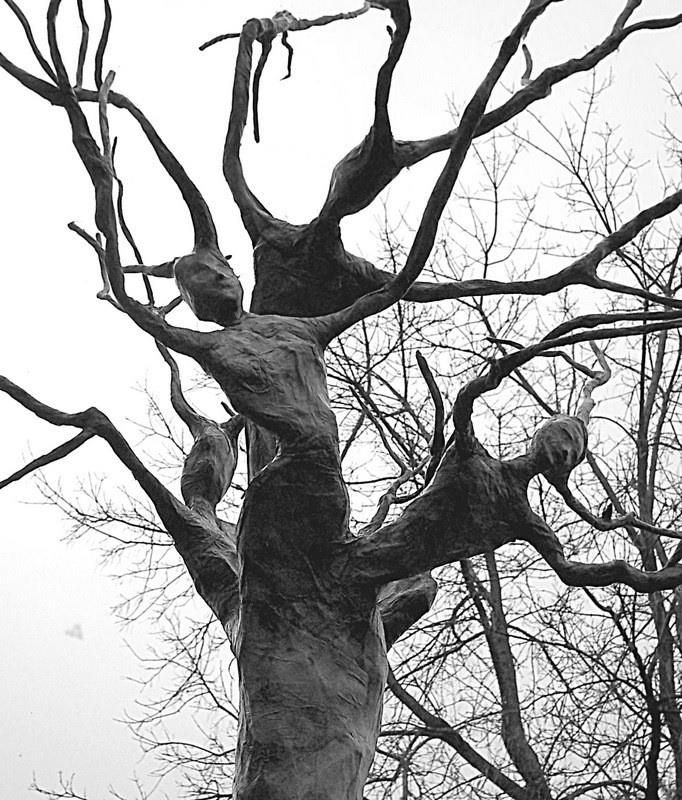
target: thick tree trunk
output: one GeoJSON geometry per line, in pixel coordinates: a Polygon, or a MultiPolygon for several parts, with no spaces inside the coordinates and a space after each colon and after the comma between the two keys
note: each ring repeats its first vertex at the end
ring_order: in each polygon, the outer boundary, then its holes
{"type": "Polygon", "coordinates": [[[360,800],[373,756],[380,723],[386,672],[385,643],[374,592],[360,593],[341,583],[328,569],[329,544],[346,536],[347,497],[336,458],[326,450],[279,457],[251,481],[239,525],[241,609],[235,644],[240,676],[241,708],[239,751],[234,791],[235,800],[360,800]]]}

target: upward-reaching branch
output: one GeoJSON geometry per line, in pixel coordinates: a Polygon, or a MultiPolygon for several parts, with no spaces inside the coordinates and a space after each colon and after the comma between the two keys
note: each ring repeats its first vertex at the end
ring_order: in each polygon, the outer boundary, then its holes
{"type": "Polygon", "coordinates": [[[47,76],[56,84],[57,78],[53,68],[41,52],[35,40],[31,26],[28,20],[21,9],[14,0],[4,0],[19,21],[23,28],[28,42],[31,49],[41,67],[47,76]]]}
{"type": "MultiPolygon", "coordinates": [[[[322,214],[337,219],[365,208],[406,168],[413,166],[433,154],[451,149],[458,130],[456,128],[446,133],[423,140],[409,141],[395,140],[390,149],[385,150],[379,163],[362,159],[363,148],[367,146],[367,139],[348,153],[339,163],[334,170],[328,196],[322,214]]],[[[610,33],[584,55],[547,68],[501,105],[481,117],[474,136],[480,137],[508,122],[532,104],[548,96],[554,86],[572,76],[591,69],[617,50],[624,41],[633,34],[641,31],[669,29],[682,24],[682,13],[666,18],[647,19],[627,26],[626,23],[639,3],[629,0],[610,33]]],[[[530,3],[542,13],[550,3],[530,3]]],[[[376,148],[373,155],[382,155],[376,148]]]]}
{"type": "MultiPolygon", "coordinates": [[[[108,94],[108,104],[127,111],[137,121],[163,167],[178,188],[190,214],[194,232],[195,248],[219,248],[216,229],[207,203],[176,157],[169,149],[147,117],[127,96],[111,90],[108,94]]],[[[0,67],[30,90],[54,105],[64,107],[67,102],[65,95],[59,88],[23,70],[0,53],[0,67]]],[[[75,89],[75,96],[78,101],[99,103],[99,92],[86,89],[75,89]]]]}
{"type": "MultiPolygon", "coordinates": [[[[112,16],[109,0],[105,0],[105,16],[104,25],[95,55],[95,80],[97,91],[84,89],[80,86],[87,47],[89,29],[82,4],[79,0],[78,8],[82,31],[78,60],[76,87],[71,86],[57,42],[56,19],[62,0],[51,0],[48,10],[48,38],[51,57],[54,63],[54,69],[48,62],[37,47],[28,21],[14,0],[5,0],[24,27],[29,43],[40,64],[56,86],[34,76],[17,66],[0,53],[0,66],[30,90],[55,105],[62,106],[73,105],[73,100],[99,103],[104,58],[111,28],[112,16]]],[[[219,250],[215,225],[205,200],[182,166],[163,141],[153,126],[140,109],[125,96],[109,90],[106,94],[107,103],[127,111],[139,124],[165,170],[178,187],[189,211],[194,229],[195,247],[219,250]]]]}
{"type": "MultiPolygon", "coordinates": [[[[56,22],[61,0],[50,0],[48,11],[48,41],[57,76],[60,102],[68,116],[72,131],[72,142],[89,176],[95,191],[95,218],[98,229],[104,237],[104,260],[113,295],[120,306],[136,324],[159,340],[182,353],[195,356],[202,350],[203,341],[197,332],[168,325],[161,315],[131,298],[126,292],[118,245],[118,225],[113,196],[114,175],[109,152],[107,109],[112,73],[102,85],[96,96],[99,107],[104,153],[99,147],[92,134],[75,92],[70,85],[57,40],[56,22]]],[[[43,87],[37,84],[33,89],[41,95],[43,87]]]]}
{"type": "Polygon", "coordinates": [[[583,388],[581,404],[577,410],[575,416],[582,420],[586,427],[589,422],[591,413],[595,406],[595,402],[592,396],[593,391],[597,388],[607,383],[611,377],[611,370],[608,362],[603,352],[597,346],[594,342],[589,342],[590,346],[602,370],[595,370],[593,374],[585,384],[583,388]]]}
{"type": "Polygon", "coordinates": [[[375,92],[373,124],[365,139],[344,159],[334,169],[327,197],[319,216],[320,222],[336,224],[344,217],[365,207],[394,176],[396,168],[395,145],[388,110],[388,104],[394,72],[402,54],[410,29],[411,16],[409,2],[405,0],[386,0],[374,4],[390,11],[395,28],[392,34],[388,55],[378,74],[375,92]]]}
{"type": "Polygon", "coordinates": [[[171,373],[170,392],[171,403],[176,413],[184,423],[195,438],[199,435],[204,418],[196,412],[188,402],[182,390],[179,371],[177,363],[172,357],[165,346],[157,342],[157,347],[167,365],[171,373]]]}
{"type": "Polygon", "coordinates": [[[223,173],[239,210],[245,227],[251,239],[255,243],[265,223],[271,218],[271,214],[252,192],[246,181],[240,157],[241,143],[248,115],[251,71],[253,54],[253,45],[260,31],[260,22],[254,19],[246,23],[240,36],[233,81],[232,102],[223,154],[223,173]]]}
{"type": "MultiPolygon", "coordinates": [[[[236,604],[237,585],[236,572],[235,532],[232,526],[189,509],[164,486],[139,459],[126,440],[106,415],[94,407],[78,413],[65,413],[44,404],[4,376],[0,376],[0,390],[40,418],[54,425],[80,428],[82,432],[71,440],[12,476],[16,479],[59,458],[64,457],[95,435],[105,440],[116,456],[128,470],[153,504],[163,524],[189,571],[200,594],[225,627],[229,626],[236,604]]],[[[9,480],[0,484],[1,489],[9,480]]]]}
{"type": "Polygon", "coordinates": [[[491,67],[464,110],[459,126],[453,140],[449,156],[429,197],[418,228],[403,268],[393,280],[384,288],[366,295],[347,308],[324,318],[325,331],[323,337],[327,342],[358,321],[387,308],[405,295],[422,271],[432,250],[441,217],[454,187],[476,131],[492,92],[533,22],[550,4],[562,0],[533,0],[529,5],[512,31],[504,40],[491,67]]]}
{"type": "MultiPolygon", "coordinates": [[[[271,214],[254,194],[246,181],[240,156],[241,145],[249,111],[250,85],[254,43],[258,41],[263,49],[254,78],[254,128],[256,141],[259,141],[258,100],[260,78],[274,39],[278,36],[325,25],[341,20],[351,19],[367,12],[372,4],[365,2],[359,10],[320,17],[312,20],[295,18],[288,10],[279,12],[271,18],[251,19],[246,22],[241,31],[233,81],[231,108],[223,154],[223,172],[233,197],[240,211],[244,225],[254,244],[269,221],[273,219],[271,214]]],[[[213,38],[199,49],[204,49],[227,38],[235,38],[234,33],[213,38]]]]}
{"type": "MultiPolygon", "coordinates": [[[[217,231],[209,208],[200,191],[187,174],[184,168],[159,135],[155,128],[144,114],[127,96],[111,90],[108,94],[108,104],[127,111],[137,122],[148,140],[165,171],[177,186],[189,212],[194,232],[194,245],[196,249],[207,248],[219,251],[217,231]]],[[[83,89],[76,92],[78,101],[98,102],[98,92],[83,89]]]]}

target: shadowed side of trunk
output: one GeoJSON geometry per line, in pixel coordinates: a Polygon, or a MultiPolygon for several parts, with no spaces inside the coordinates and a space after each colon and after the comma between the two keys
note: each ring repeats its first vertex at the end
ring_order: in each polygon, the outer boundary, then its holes
{"type": "Polygon", "coordinates": [[[347,500],[336,457],[324,451],[292,456],[280,456],[250,483],[239,526],[241,611],[235,645],[240,674],[241,696],[240,742],[234,796],[239,800],[359,800],[373,757],[379,729],[386,672],[385,644],[374,590],[363,593],[350,589],[329,572],[328,544],[345,536],[347,500]]]}

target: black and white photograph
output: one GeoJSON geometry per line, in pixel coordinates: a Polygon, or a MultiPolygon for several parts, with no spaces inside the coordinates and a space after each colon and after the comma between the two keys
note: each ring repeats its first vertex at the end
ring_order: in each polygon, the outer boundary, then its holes
{"type": "Polygon", "coordinates": [[[682,800],[682,0],[290,0],[286,8],[267,0],[0,0],[0,272],[0,800],[682,800]]]}

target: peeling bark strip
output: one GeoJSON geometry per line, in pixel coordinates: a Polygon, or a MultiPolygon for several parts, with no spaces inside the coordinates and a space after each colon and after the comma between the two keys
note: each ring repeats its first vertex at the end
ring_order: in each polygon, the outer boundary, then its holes
{"type": "MultiPolygon", "coordinates": [[[[506,122],[572,74],[592,68],[636,31],[672,28],[682,23],[682,15],[627,24],[639,1],[628,1],[608,36],[584,56],[546,69],[498,109],[486,111],[491,94],[537,17],[559,0],[532,0],[506,38],[454,131],[419,143],[395,140],[387,107],[393,78],[409,34],[411,18],[408,0],[371,0],[355,11],[303,21],[284,11],[272,18],[247,20],[240,34],[218,36],[204,47],[226,38],[239,38],[230,115],[223,155],[223,172],[253,244],[256,280],[251,314],[242,309],[242,288],[220,246],[211,213],[201,193],[143,113],[127,97],[112,90],[113,72],[103,75],[112,15],[108,0],[94,63],[95,90],[82,88],[90,33],[83,3],[78,3],[81,37],[74,85],[65,66],[56,34],[60,0],[50,0],[47,14],[49,59],[38,48],[28,20],[14,0],[7,0],[47,81],[30,74],[0,54],[0,66],[28,89],[66,111],[76,151],[94,188],[96,236],[71,226],[96,252],[106,282],[102,295],[156,340],[171,372],[171,401],[195,440],[182,472],[182,503],[146,468],[108,418],[95,408],[71,415],[43,404],[8,379],[0,377],[0,389],[42,420],[81,430],[74,438],[15,473],[3,485],[63,457],[94,436],[102,437],[150,498],[202,596],[230,636],[239,667],[241,705],[235,800],[360,800],[376,744],[387,672],[385,649],[428,609],[437,591],[430,569],[495,549],[515,539],[528,540],[567,583],[587,586],[621,582],[645,593],[682,585],[682,567],[674,557],[659,571],[640,570],[622,562],[584,564],[566,559],[557,536],[529,506],[526,488],[531,477],[543,473],[585,520],[597,519],[574,499],[568,487],[569,474],[585,455],[593,392],[606,378],[591,370],[579,414],[549,419],[537,432],[526,453],[506,462],[494,458],[479,444],[471,422],[475,401],[533,358],[554,353],[568,345],[682,327],[681,301],[599,278],[598,265],[655,221],[681,207],[682,190],[645,209],[560,273],[525,282],[465,281],[435,285],[418,279],[433,249],[439,222],[474,138],[506,122]],[[453,413],[454,432],[446,444],[442,398],[425,362],[419,362],[437,412],[427,487],[398,519],[386,524],[383,510],[361,536],[352,539],[348,530],[348,498],[342,477],[336,420],[327,395],[324,348],[348,327],[404,299],[417,301],[511,293],[544,295],[574,285],[638,296],[673,310],[584,316],[561,324],[542,339],[492,362],[487,370],[460,390],[453,413]],[[294,226],[275,218],[251,192],[239,157],[249,109],[254,42],[262,47],[252,84],[255,137],[260,78],[274,39],[300,31],[359,16],[372,9],[389,11],[394,27],[386,58],[377,76],[372,127],[363,141],[336,166],[321,214],[308,225],[294,226]],[[128,112],[137,122],[186,205],[194,230],[193,250],[161,265],[121,266],[118,229],[133,243],[122,216],[121,184],[115,176],[108,114],[110,105],[128,112]],[[345,251],[338,226],[342,218],[366,207],[405,167],[441,150],[449,151],[401,270],[394,276],[345,251]],[[220,424],[197,413],[183,395],[179,371],[169,349],[191,357],[216,380],[240,416],[220,424]],[[126,291],[125,276],[134,272],[149,278],[175,278],[182,299],[199,319],[218,325],[210,334],[169,325],[148,283],[148,304],[137,303],[126,291]],[[217,517],[216,506],[230,486],[237,456],[236,439],[247,421],[252,474],[237,527],[217,517]],[[98,102],[101,146],[92,131],[80,104],[98,102]]],[[[504,742],[527,786],[511,781],[392,682],[398,696],[486,777],[513,797],[549,797],[549,790],[520,721],[510,654],[497,639],[506,626],[497,598],[486,628],[504,698],[504,742]]],[[[618,520],[601,521],[603,531],[623,524],[656,535],[681,535],[653,527],[650,520],[623,514],[618,520]]],[[[662,663],[666,697],[675,687],[662,663]]],[[[680,726],[665,707],[671,730],[680,726]]]]}

